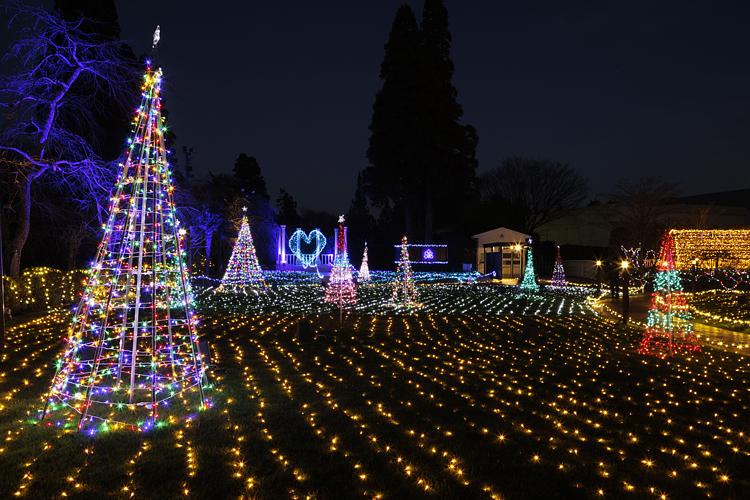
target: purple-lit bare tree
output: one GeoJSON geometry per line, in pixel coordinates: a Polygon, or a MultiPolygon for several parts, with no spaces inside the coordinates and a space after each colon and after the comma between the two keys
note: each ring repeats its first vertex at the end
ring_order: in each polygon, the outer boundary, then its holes
{"type": "MultiPolygon", "coordinates": [[[[203,179],[186,179],[187,175],[182,178],[179,188],[175,192],[175,202],[177,206],[180,220],[189,229],[188,248],[189,269],[195,270],[199,267],[193,265],[193,259],[201,254],[205,257],[205,275],[209,276],[212,260],[212,251],[214,238],[219,232],[225,221],[221,209],[226,201],[222,199],[216,200],[211,197],[213,193],[207,180],[203,179]]],[[[192,149],[185,148],[185,161],[186,171],[190,174],[192,167],[192,149]]]]}
{"type": "Polygon", "coordinates": [[[20,272],[21,254],[29,235],[33,185],[40,180],[48,180],[67,190],[83,204],[95,204],[99,213],[106,209],[102,202],[113,182],[113,169],[98,159],[91,148],[91,135],[83,132],[92,128],[91,102],[95,93],[104,91],[116,102],[124,105],[130,100],[125,92],[132,77],[132,67],[124,57],[123,44],[105,40],[85,32],[81,27],[86,20],[66,21],[57,14],[43,9],[15,3],[8,8],[11,13],[10,26],[18,28],[19,37],[4,58],[14,69],[0,84],[0,106],[8,121],[0,136],[0,158],[14,180],[16,190],[17,229],[9,244],[11,275],[18,276],[20,272]]]}
{"type": "Polygon", "coordinates": [[[205,259],[205,275],[209,276],[212,257],[212,249],[214,236],[216,235],[224,222],[224,217],[219,213],[214,212],[206,205],[202,205],[197,207],[183,207],[180,213],[186,216],[190,231],[190,239],[191,251],[203,246],[205,259]]]}

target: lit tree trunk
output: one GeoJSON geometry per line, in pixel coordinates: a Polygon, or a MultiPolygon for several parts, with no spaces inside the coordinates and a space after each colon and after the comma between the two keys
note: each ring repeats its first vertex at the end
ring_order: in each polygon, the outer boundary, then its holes
{"type": "MultiPolygon", "coordinates": [[[[21,255],[30,233],[31,189],[32,184],[48,167],[44,168],[25,177],[21,195],[19,217],[19,228],[10,245],[11,258],[10,273],[14,278],[20,277],[21,255]]],[[[57,113],[58,105],[82,72],[80,66],[71,75],[68,80],[62,83],[62,87],[54,97],[52,101],[44,124],[39,142],[43,146],[39,157],[40,163],[44,157],[46,143],[57,113]]]]}
{"type": "Polygon", "coordinates": [[[34,178],[30,175],[25,177],[20,198],[20,209],[18,215],[18,228],[15,235],[11,241],[9,246],[10,254],[10,275],[15,278],[20,277],[21,257],[22,251],[27,241],[30,232],[31,210],[31,185],[34,178]]]}
{"type": "Polygon", "coordinates": [[[60,82],[61,87],[57,94],[53,98],[49,105],[49,111],[43,127],[41,131],[42,132],[39,143],[45,146],[57,114],[58,108],[61,102],[82,72],[82,69],[79,65],[68,78],[65,82],[60,82]]]}
{"type": "Polygon", "coordinates": [[[621,279],[623,292],[622,295],[622,320],[623,324],[627,325],[629,320],[629,308],[630,304],[629,297],[629,275],[626,270],[624,270],[621,279]]]}

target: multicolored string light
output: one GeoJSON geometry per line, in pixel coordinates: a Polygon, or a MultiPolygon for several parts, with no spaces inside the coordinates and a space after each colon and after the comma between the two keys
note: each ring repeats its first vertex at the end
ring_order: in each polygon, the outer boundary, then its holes
{"type": "Polygon", "coordinates": [[[407,237],[403,235],[401,243],[400,259],[397,266],[396,276],[393,285],[391,301],[394,306],[411,309],[420,307],[418,293],[414,283],[408,250],[408,244],[407,237]]]}
{"type": "Polygon", "coordinates": [[[567,282],[565,273],[561,257],[560,251],[560,247],[558,244],[557,248],[556,259],[554,264],[552,276],[551,281],[551,285],[557,287],[562,287],[567,286],[567,282]]]}
{"type": "Polygon", "coordinates": [[[356,304],[356,292],[351,270],[351,265],[348,258],[348,254],[344,225],[344,215],[339,216],[339,226],[336,247],[336,254],[331,272],[330,278],[325,290],[324,300],[326,303],[333,304],[341,309],[345,306],[356,304]]]}
{"type": "Polygon", "coordinates": [[[145,430],[206,406],[206,369],[198,344],[198,319],[194,312],[184,249],[184,231],[180,229],[173,198],[173,184],[164,139],[166,127],[161,111],[162,69],[153,71],[149,63],[144,76],[141,102],[133,119],[133,128],[109,209],[109,215],[87,283],[69,329],[68,342],[57,368],[42,416],[48,423],[92,432],[122,426],[145,430]],[[169,409],[162,419],[162,409],[169,409]]]}

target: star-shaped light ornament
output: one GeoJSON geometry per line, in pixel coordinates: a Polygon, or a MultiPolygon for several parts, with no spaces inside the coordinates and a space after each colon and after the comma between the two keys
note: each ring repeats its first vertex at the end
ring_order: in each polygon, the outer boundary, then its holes
{"type": "Polygon", "coordinates": [[[243,212],[247,212],[247,207],[245,206],[243,206],[242,209],[243,212]]]}
{"type": "Polygon", "coordinates": [[[345,221],[344,215],[343,214],[339,216],[338,221],[338,222],[343,224],[345,221]]]}

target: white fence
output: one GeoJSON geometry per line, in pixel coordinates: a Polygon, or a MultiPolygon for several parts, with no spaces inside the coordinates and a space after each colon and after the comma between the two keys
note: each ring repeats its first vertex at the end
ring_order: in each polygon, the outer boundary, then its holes
{"type": "MultiPolygon", "coordinates": [[[[321,254],[313,265],[312,267],[316,266],[332,266],[334,259],[334,254],[330,253],[325,254],[321,254]]],[[[302,261],[297,258],[295,254],[288,253],[286,256],[286,265],[293,266],[302,266],[302,261]]]]}

